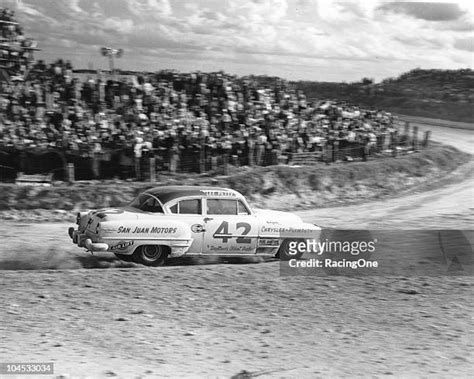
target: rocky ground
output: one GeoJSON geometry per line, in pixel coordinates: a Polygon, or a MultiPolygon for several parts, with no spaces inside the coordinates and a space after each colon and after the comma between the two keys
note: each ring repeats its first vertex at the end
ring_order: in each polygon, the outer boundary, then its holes
{"type": "MultiPolygon", "coordinates": [[[[149,377],[288,378],[393,376],[400,377],[470,377],[474,366],[473,318],[472,233],[465,233],[463,252],[455,263],[453,258],[461,249],[450,245],[452,270],[447,272],[446,259],[430,233],[419,229],[472,229],[473,211],[472,161],[440,185],[382,201],[335,208],[317,209],[297,212],[306,220],[331,228],[378,229],[373,232],[397,236],[384,245],[381,256],[382,268],[371,276],[331,276],[324,272],[316,276],[281,276],[279,261],[258,259],[219,259],[176,260],[164,267],[152,269],[118,261],[108,256],[89,256],[72,246],[66,233],[68,223],[35,223],[8,221],[2,222],[0,253],[1,285],[0,362],[55,362],[55,377],[149,377]],[[392,229],[419,231],[390,234],[392,229]]],[[[472,152],[474,132],[436,127],[434,136],[465,151],[472,152]]]]}

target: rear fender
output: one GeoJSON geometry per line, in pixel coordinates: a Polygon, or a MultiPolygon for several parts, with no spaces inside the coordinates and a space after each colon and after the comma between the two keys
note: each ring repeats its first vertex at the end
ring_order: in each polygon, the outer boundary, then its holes
{"type": "Polygon", "coordinates": [[[147,245],[160,245],[169,246],[171,250],[171,256],[179,256],[185,254],[192,244],[191,231],[191,227],[187,223],[169,218],[160,217],[159,220],[144,220],[116,221],[118,220],[101,222],[99,229],[99,240],[109,244],[109,251],[120,254],[128,255],[133,254],[136,249],[140,246],[147,245]]]}

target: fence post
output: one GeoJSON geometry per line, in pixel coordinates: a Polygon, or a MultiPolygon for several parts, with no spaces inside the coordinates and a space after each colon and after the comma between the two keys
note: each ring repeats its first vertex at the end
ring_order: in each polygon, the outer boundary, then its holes
{"type": "Polygon", "coordinates": [[[432,131],[428,130],[424,132],[426,133],[425,134],[423,143],[423,147],[428,147],[430,138],[431,132],[432,131]]]}
{"type": "Polygon", "coordinates": [[[177,154],[173,151],[172,150],[170,158],[170,162],[169,169],[170,173],[176,173],[177,169],[178,162],[177,161],[177,154]]]}
{"type": "Polygon", "coordinates": [[[223,163],[224,175],[228,175],[228,154],[226,153],[224,154],[223,155],[223,163]]]}
{"type": "Polygon", "coordinates": [[[276,149],[272,149],[271,154],[272,154],[272,158],[271,165],[278,165],[279,161],[278,163],[279,151],[276,149]]]}
{"type": "Polygon", "coordinates": [[[100,178],[101,174],[100,169],[100,163],[98,153],[94,152],[93,154],[92,152],[92,169],[94,177],[94,179],[96,179],[100,178]]]}
{"type": "Polygon", "coordinates": [[[385,142],[386,136],[384,131],[377,139],[377,152],[383,152],[385,144],[385,142]]]}
{"type": "Polygon", "coordinates": [[[418,126],[413,126],[412,132],[412,136],[413,142],[412,141],[413,148],[415,151],[419,151],[418,134],[418,126]]]}
{"type": "Polygon", "coordinates": [[[238,155],[232,155],[232,165],[235,167],[239,167],[239,164],[238,155]]]}
{"type": "Polygon", "coordinates": [[[405,121],[404,128],[404,135],[408,137],[409,135],[410,123],[407,121],[405,121]]]}
{"type": "Polygon", "coordinates": [[[405,146],[408,146],[409,144],[409,137],[410,123],[407,121],[405,121],[404,129],[404,133],[403,137],[405,144],[405,146]]]}
{"type": "Polygon", "coordinates": [[[398,156],[398,152],[399,146],[397,145],[393,147],[392,152],[393,157],[396,158],[398,156]]]}
{"type": "Polygon", "coordinates": [[[336,140],[333,140],[332,160],[334,162],[336,162],[338,157],[339,147],[339,141],[335,139],[336,140]]]}
{"type": "Polygon", "coordinates": [[[254,150],[255,146],[254,143],[248,143],[248,166],[251,167],[254,165],[254,150]]]}
{"type": "Polygon", "coordinates": [[[69,183],[71,183],[75,182],[75,168],[74,163],[68,163],[67,166],[67,178],[69,183]]]}
{"type": "Polygon", "coordinates": [[[203,142],[201,144],[201,148],[199,154],[199,172],[204,174],[206,165],[205,156],[205,146],[203,142]]]}
{"type": "Polygon", "coordinates": [[[217,157],[213,156],[211,156],[211,171],[215,172],[217,168],[217,157]]]}
{"type": "Polygon", "coordinates": [[[150,177],[150,182],[155,182],[156,180],[156,158],[154,157],[150,157],[149,161],[150,177]]]}
{"type": "Polygon", "coordinates": [[[363,156],[362,155],[363,161],[367,161],[370,153],[370,147],[368,141],[365,141],[364,144],[362,152],[363,156]]]}
{"type": "Polygon", "coordinates": [[[141,157],[134,156],[134,160],[135,174],[136,180],[141,180],[141,157]]]}
{"type": "Polygon", "coordinates": [[[390,138],[390,148],[393,149],[394,149],[399,146],[400,142],[401,142],[398,133],[395,131],[391,133],[390,138]]]}

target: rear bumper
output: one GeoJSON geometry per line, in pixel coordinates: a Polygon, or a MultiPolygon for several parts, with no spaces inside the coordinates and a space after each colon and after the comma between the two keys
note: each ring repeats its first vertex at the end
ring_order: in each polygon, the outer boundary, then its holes
{"type": "Polygon", "coordinates": [[[91,239],[87,238],[86,240],[85,238],[85,247],[90,251],[106,251],[109,249],[109,245],[105,243],[93,243],[91,239]]]}
{"type": "Polygon", "coordinates": [[[85,240],[87,237],[83,232],[82,234],[79,230],[75,230],[75,228],[74,227],[70,227],[68,230],[68,234],[72,240],[74,244],[76,244],[80,247],[85,247],[85,240]]]}
{"type": "Polygon", "coordinates": [[[76,244],[80,247],[85,247],[87,250],[95,252],[96,251],[106,251],[109,249],[109,245],[105,243],[94,243],[86,234],[82,233],[78,230],[71,226],[68,230],[68,234],[72,240],[74,244],[76,244]]]}

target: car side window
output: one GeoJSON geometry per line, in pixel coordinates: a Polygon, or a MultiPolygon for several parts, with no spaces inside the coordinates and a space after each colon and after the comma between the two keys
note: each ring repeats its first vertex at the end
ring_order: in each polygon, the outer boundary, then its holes
{"type": "Polygon", "coordinates": [[[179,202],[171,207],[170,208],[171,213],[176,214],[201,214],[202,207],[201,204],[201,200],[199,199],[192,199],[188,200],[183,200],[179,202]]]}
{"type": "Polygon", "coordinates": [[[222,199],[207,199],[207,215],[237,215],[238,204],[236,200],[222,199]]]}
{"type": "Polygon", "coordinates": [[[163,213],[163,210],[160,203],[155,198],[151,197],[148,199],[143,203],[141,208],[143,211],[155,213],[163,213]]]}
{"type": "Polygon", "coordinates": [[[237,207],[238,215],[250,215],[250,212],[243,202],[239,200],[237,203],[237,207]]]}
{"type": "Polygon", "coordinates": [[[194,199],[190,200],[184,200],[179,202],[179,213],[182,214],[201,214],[201,200],[199,199],[194,199]]]}

